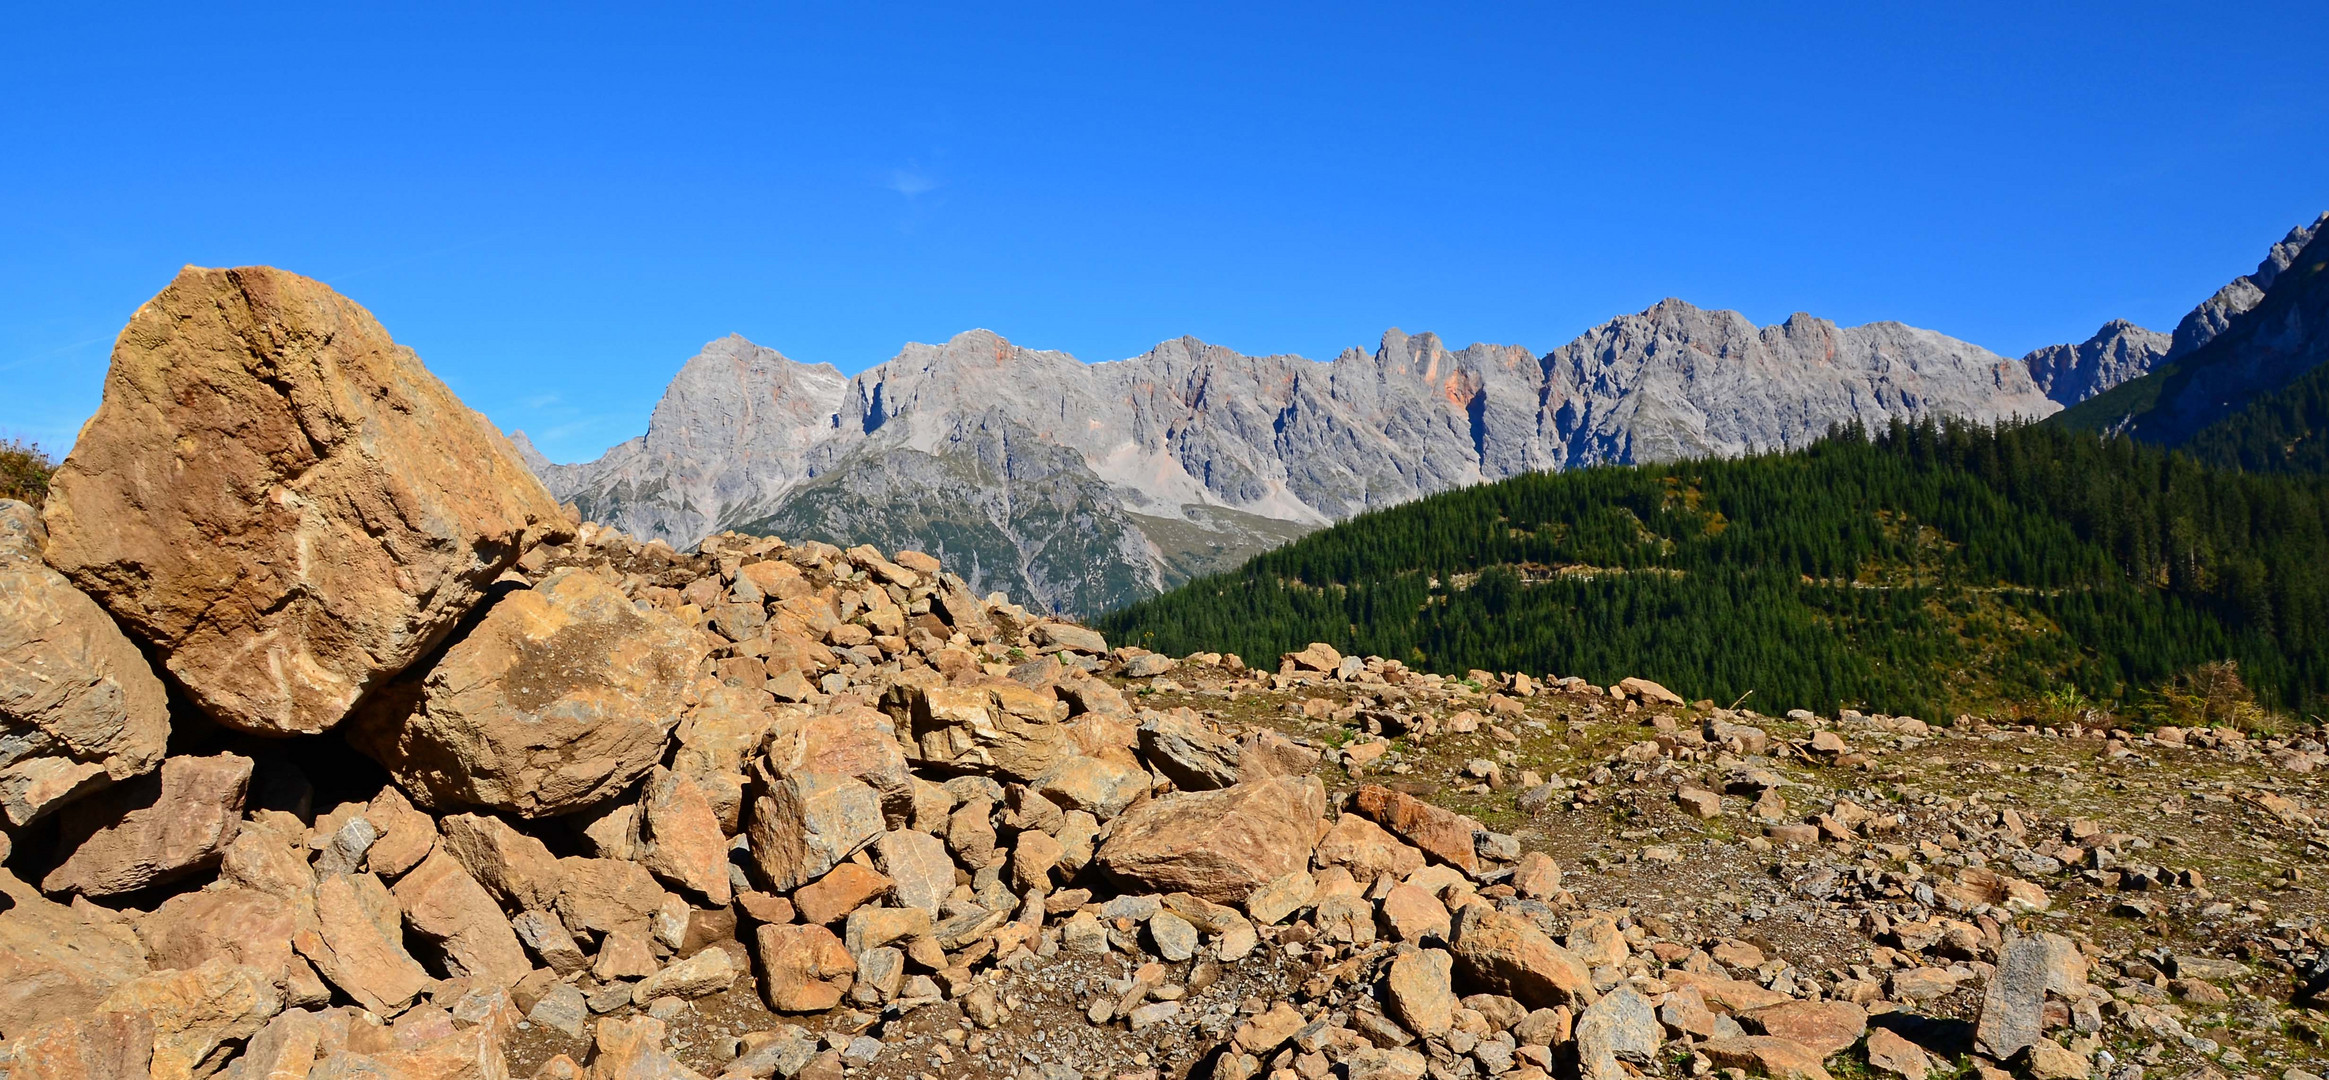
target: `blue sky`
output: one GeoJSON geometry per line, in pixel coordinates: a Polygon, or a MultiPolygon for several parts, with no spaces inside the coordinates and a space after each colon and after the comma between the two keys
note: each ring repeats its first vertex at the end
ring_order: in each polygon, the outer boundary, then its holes
{"type": "Polygon", "coordinates": [[[1772,323],[1799,309],[1847,323],[1897,318],[2014,354],[2126,317],[2160,329],[2329,203],[2329,71],[2304,51],[2322,25],[2318,0],[2306,4],[1596,5],[1022,5],[1001,16],[972,5],[659,5],[397,6],[36,5],[12,12],[0,60],[0,431],[63,449],[96,403],[113,335],[180,265],[274,264],[325,280],[365,305],[473,405],[567,461],[640,432],[665,381],[702,343],[730,332],[851,372],[974,325],[1091,360],[1121,358],[1183,333],[1249,351],[1329,356],[1397,327],[1548,350],[1601,321],[1672,295],[1772,323]]]}

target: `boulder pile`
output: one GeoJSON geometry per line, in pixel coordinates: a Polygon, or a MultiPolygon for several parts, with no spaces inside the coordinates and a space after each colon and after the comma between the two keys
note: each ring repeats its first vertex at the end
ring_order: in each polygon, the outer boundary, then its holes
{"type": "MultiPolygon", "coordinates": [[[[1629,775],[1701,822],[1754,802],[1755,849],[1896,840],[1903,821],[1847,802],[1791,822],[1774,756],[1848,770],[1868,760],[1827,726],[1790,742],[1773,719],[1695,704],[1640,678],[1609,687],[1478,671],[1453,679],[1314,643],[1260,672],[1225,654],[1162,657],[974,590],[930,555],[724,533],[685,553],[596,526],[552,503],[506,442],[344,297],[282,271],[188,269],[123,332],[101,410],[61,469],[46,512],[0,504],[0,1076],[378,1080],[1009,1076],[1349,1080],[1613,1080],[1677,1070],[1824,1080],[1836,1054],[1907,1080],[1946,1070],[1931,1039],[1895,1020],[1950,994],[1978,1001],[1964,1051],[2042,1080],[2087,1076],[2109,996],[2087,983],[2091,947],[2014,921],[2050,907],[2046,890],[1971,860],[1951,879],[1829,873],[1796,894],[1861,907],[1846,930],[1884,938],[1868,965],[1816,978],[1737,935],[1704,933],[1612,898],[1582,899],[1542,847],[1429,799],[1410,758],[1439,739],[1493,741],[1613,714],[1651,726],[1579,782],[1539,777],[1508,749],[1462,759],[1453,791],[1490,798],[1527,820],[1594,806],[1629,775]],[[1321,739],[1147,699],[1197,685],[1227,701],[1252,693],[1338,733],[1321,739]],[[1956,916],[1894,921],[1907,896],[1956,916]]],[[[1629,865],[1687,862],[1679,847],[1650,844],[1629,865]]]]}

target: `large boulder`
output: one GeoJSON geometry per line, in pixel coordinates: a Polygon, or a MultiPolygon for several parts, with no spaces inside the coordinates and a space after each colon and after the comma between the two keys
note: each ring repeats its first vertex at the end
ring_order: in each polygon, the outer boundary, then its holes
{"type": "Polygon", "coordinates": [[[1326,802],[1322,785],[1314,778],[1272,777],[1213,791],[1169,794],[1126,812],[1114,822],[1112,833],[1094,859],[1107,874],[1145,893],[1185,892],[1220,904],[1241,901],[1257,887],[1305,867],[1321,831],[1326,802]]]}
{"type": "Polygon", "coordinates": [[[231,753],[208,757],[173,757],[164,762],[158,776],[141,778],[70,806],[60,819],[63,845],[71,853],[41,883],[48,893],[75,892],[94,897],[115,896],[171,881],[217,864],[226,847],[235,839],[253,767],[252,760],[231,753]]]}
{"type": "Polygon", "coordinates": [[[708,645],[702,634],[663,609],[637,607],[606,579],[588,570],[559,570],[536,588],[507,593],[423,675],[387,686],[350,724],[350,741],[383,764],[404,788],[431,807],[488,806],[531,818],[568,813],[604,802],[635,781],[662,759],[708,645]]]}
{"type": "Polygon", "coordinates": [[[467,873],[459,859],[441,849],[431,854],[397,883],[393,890],[408,928],[435,945],[451,975],[498,988],[512,986],[532,970],[512,926],[488,891],[467,873]]]}
{"type": "Polygon", "coordinates": [[[21,502],[0,499],[0,744],[9,748],[0,754],[0,807],[11,825],[22,826],[75,794],[151,771],[162,759],[169,728],[165,690],[142,654],[101,607],[42,561],[46,532],[33,508],[21,502]]]}
{"type": "Polygon", "coordinates": [[[1530,920],[1481,905],[1468,906],[1457,922],[1452,951],[1457,973],[1478,990],[1510,997],[1531,1008],[1587,1005],[1596,999],[1590,971],[1580,959],[1556,943],[1530,920]]]}
{"type": "Polygon", "coordinates": [[[266,267],[188,269],[134,315],[116,343],[100,406],[55,474],[45,506],[49,561],[158,650],[167,669],[205,711],[232,728],[271,734],[314,733],[334,727],[361,697],[430,651],[529,546],[568,529],[554,500],[490,423],[462,403],[362,308],[314,280],[266,267]]]}
{"type": "Polygon", "coordinates": [[[54,903],[5,872],[0,870],[0,889],[10,905],[0,912],[0,1039],[12,1039],[46,1023],[88,1015],[115,987],[149,972],[146,950],[130,924],[93,905],[66,906],[54,903]]]}

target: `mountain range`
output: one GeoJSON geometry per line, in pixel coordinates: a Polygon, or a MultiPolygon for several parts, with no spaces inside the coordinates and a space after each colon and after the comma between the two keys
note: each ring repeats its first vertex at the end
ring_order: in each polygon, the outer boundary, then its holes
{"type": "Polygon", "coordinates": [[[1673,298],[1605,323],[1541,356],[1521,346],[1476,344],[1452,351],[1434,334],[1387,331],[1372,352],[1353,348],[1325,363],[1291,355],[1251,356],[1185,336],[1126,360],[1091,364],[974,329],[940,344],[915,344],[853,378],[730,335],[685,362],[654,411],[646,432],[587,464],[551,464],[518,432],[512,438],[552,491],[593,520],[685,549],[721,529],[932,551],[979,589],[1045,609],[1088,615],[1117,608],[1337,521],[1440,491],[1535,471],[1754,453],[1807,446],[1841,423],[1954,417],[1986,422],[2047,417],[2200,350],[2256,305],[2322,225],[2319,220],[2276,243],[2256,272],[2225,285],[2166,335],[2114,320],[2086,342],[2046,347],[2017,360],[1929,330],[1886,321],[1848,328],[1803,313],[1761,328],[1737,312],[1705,310],[1673,298]]]}

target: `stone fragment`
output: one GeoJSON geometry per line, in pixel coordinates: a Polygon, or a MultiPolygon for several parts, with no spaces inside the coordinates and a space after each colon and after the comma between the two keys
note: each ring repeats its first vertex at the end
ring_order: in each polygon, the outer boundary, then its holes
{"type": "Polygon", "coordinates": [[[1740,1013],[1739,1019],[1748,1030],[1793,1041],[1809,1048],[1824,1058],[1840,1053],[1858,1043],[1868,1030],[1868,1014],[1859,1006],[1848,1001],[1789,1001],[1740,1013]]]}
{"type": "Polygon", "coordinates": [[[664,1022],[652,1016],[636,1016],[626,1019],[609,1017],[598,1022],[595,1033],[596,1051],[583,1080],[702,1080],[701,1075],[688,1068],[664,1048],[667,1032],[664,1022]]]}
{"type": "Polygon", "coordinates": [[[863,705],[842,705],[824,713],[781,716],[772,728],[762,771],[771,777],[817,774],[856,779],[875,791],[888,823],[902,825],[911,820],[914,792],[908,760],[889,716],[863,705]]]}
{"type": "Polygon", "coordinates": [[[52,893],[75,892],[94,897],[114,896],[174,880],[214,865],[237,831],[253,762],[239,755],[223,754],[211,757],[174,757],[164,761],[158,776],[119,785],[101,795],[75,803],[60,820],[60,846],[72,853],[42,881],[43,890],[52,893]]]}
{"type": "Polygon", "coordinates": [[[1445,941],[1452,933],[1451,917],[1446,907],[1428,891],[1416,885],[1402,884],[1391,889],[1383,898],[1380,906],[1383,920],[1389,927],[1394,938],[1400,942],[1419,943],[1429,940],[1445,941]]]}
{"type": "Polygon", "coordinates": [[[1557,862],[1543,852],[1528,852],[1523,855],[1517,863],[1510,881],[1517,892],[1524,897],[1541,900],[1551,899],[1561,892],[1562,871],[1557,862]]]}
{"type": "Polygon", "coordinates": [[[402,792],[393,785],[387,785],[366,806],[362,819],[371,822],[379,834],[366,853],[366,865],[374,872],[389,878],[401,876],[419,864],[434,850],[438,840],[436,823],[429,815],[415,809],[402,792]]]}
{"type": "Polygon", "coordinates": [[[292,939],[302,925],[302,914],[312,919],[312,903],[303,909],[287,897],[222,882],[207,889],[173,895],[136,924],[151,960],[162,969],[192,969],[216,958],[268,972],[274,980],[283,981],[295,961],[292,939]]]}
{"type": "Polygon", "coordinates": [[[147,955],[135,932],[125,923],[90,905],[67,906],[54,903],[0,870],[0,890],[11,904],[0,912],[0,1038],[9,1038],[53,1021],[85,1016],[116,986],[148,973],[147,955]]]}
{"type": "Polygon", "coordinates": [[[1385,987],[1387,1010],[1391,1016],[1420,1038],[1435,1038],[1445,1035],[1452,1025],[1456,1003],[1452,987],[1452,957],[1445,951],[1424,948],[1395,957],[1389,967],[1385,987]]]}
{"type": "Polygon", "coordinates": [[[545,911],[553,908],[561,891],[562,872],[558,861],[540,840],[520,832],[496,816],[464,813],[442,819],[443,848],[458,859],[471,876],[508,907],[524,910],[545,911]]]}
{"type": "Polygon", "coordinates": [[[1385,875],[1403,879],[1423,867],[1425,860],[1422,852],[1391,835],[1374,822],[1358,814],[1346,813],[1340,816],[1317,845],[1315,856],[1320,865],[1344,865],[1358,881],[1372,881],[1385,875]]]}
{"type": "Polygon", "coordinates": [[[853,983],[857,965],[838,937],[820,925],[762,925],[756,934],[763,992],[770,1009],[780,1012],[819,1012],[838,1005],[853,983]]]}
{"type": "Polygon", "coordinates": [[[881,799],[875,789],[855,777],[825,773],[800,773],[779,777],[768,774],[765,765],[756,767],[756,787],[746,819],[752,857],[773,888],[787,892],[820,877],[886,831],[881,799]]]}
{"type": "Polygon", "coordinates": [[[175,679],[207,713],[232,728],[270,734],[316,733],[335,726],[359,698],[431,650],[531,545],[569,532],[556,503],[498,430],[462,403],[364,310],[316,281],[266,267],[188,269],[136,313],[117,341],[101,404],[52,480],[45,510],[49,561],[157,649],[175,679]]]}
{"type": "Polygon", "coordinates": [[[8,1028],[14,1057],[9,1075],[16,1080],[147,1080],[156,1074],[151,1071],[155,1036],[153,1019],[142,1012],[111,1012],[64,1016],[33,1028],[8,1028]]]}
{"type": "Polygon", "coordinates": [[[558,859],[562,887],[555,908],[569,929],[606,933],[647,927],[664,903],[666,894],[644,867],[630,861],[571,857],[558,859]]]}
{"type": "Polygon", "coordinates": [[[586,994],[573,984],[558,982],[550,987],[527,1014],[527,1020],[559,1030],[573,1038],[581,1038],[589,1016],[586,994]]]}
{"type": "Polygon", "coordinates": [[[642,806],[648,845],[645,860],[648,869],[660,877],[705,898],[714,906],[726,906],[733,898],[729,870],[728,841],[709,797],[693,777],[656,767],[646,785],[642,806]]]}
{"type": "Polygon", "coordinates": [[[1049,833],[1030,831],[1021,834],[1013,849],[1011,857],[1012,880],[1017,889],[1023,891],[1031,889],[1044,893],[1052,891],[1051,871],[1060,864],[1065,847],[1049,833]]]}
{"type": "Polygon", "coordinates": [[[0,808],[10,825],[23,826],[77,794],[151,771],[160,764],[169,732],[166,692],[145,658],[105,610],[42,561],[46,534],[36,512],[23,502],[0,500],[0,743],[10,747],[0,771],[0,808]]]}
{"type": "Polygon", "coordinates": [[[1616,687],[1627,695],[1639,698],[1648,703],[1679,706],[1685,704],[1681,696],[1654,681],[1630,676],[1619,681],[1616,687]]]}
{"type": "Polygon", "coordinates": [[[512,928],[523,944],[551,970],[562,976],[581,971],[588,967],[588,962],[571,933],[554,912],[546,910],[524,911],[511,919],[512,928]]]}
{"type": "Polygon", "coordinates": [[[838,922],[861,906],[887,893],[894,883],[889,877],[854,862],[845,862],[836,866],[823,877],[795,891],[792,900],[799,918],[806,923],[828,925],[838,922]]]}
{"type": "Polygon", "coordinates": [[[427,670],[390,682],[353,717],[349,738],[427,805],[440,809],[482,805],[532,818],[568,813],[607,801],[661,762],[707,644],[702,635],[663,608],[634,606],[614,585],[588,569],[552,571],[536,588],[507,592],[427,670]]]}
{"type": "Polygon", "coordinates": [[[1780,1080],[1831,1080],[1815,1051],[1785,1039],[1767,1036],[1736,1036],[1711,1040],[1697,1048],[1719,1067],[1741,1069],[1749,1074],[1780,1080]]]}
{"type": "Polygon", "coordinates": [[[733,982],[738,972],[729,953],[723,949],[707,948],[642,980],[633,989],[633,1003],[643,1006],[658,997],[671,996],[687,999],[700,997],[726,990],[733,982]]]}
{"type": "Polygon", "coordinates": [[[1210,792],[1170,794],[1139,806],[1114,821],[1112,833],[1094,858],[1105,873],[1141,892],[1186,892],[1216,902],[1243,900],[1256,886],[1306,866],[1324,813],[1324,788],[1315,778],[1272,777],[1210,792]]]}
{"type": "Polygon", "coordinates": [[[193,969],[156,972],[119,985],[97,1006],[97,1013],[142,1013],[152,1020],[154,1041],[149,1075],[157,1080],[193,1077],[196,1068],[224,1042],[247,1040],[284,1008],[277,973],[236,964],[220,955],[193,969]]]}
{"type": "Polygon", "coordinates": [[[1618,1064],[1621,1060],[1639,1065],[1652,1064],[1664,1034],[1650,1002],[1630,986],[1619,986],[1585,1009],[1577,1018],[1574,1031],[1581,1075],[1589,1080],[1622,1080],[1627,1074],[1618,1064]]]}
{"type": "Polygon", "coordinates": [[[922,750],[923,760],[958,770],[970,770],[1028,784],[1043,778],[1069,758],[1089,753],[1077,740],[1072,725],[1067,724],[1068,706],[1047,691],[1040,692],[1012,682],[967,686],[934,686],[914,692],[910,700],[911,731],[922,750]]]}
{"type": "Polygon", "coordinates": [[[294,938],[294,946],[329,981],[375,1014],[392,1015],[406,1006],[434,981],[404,949],[402,915],[395,897],[371,874],[332,874],[318,881],[316,889],[316,930],[301,930],[294,938]]]}
{"type": "Polygon", "coordinates": [[[495,988],[509,988],[533,970],[511,925],[489,893],[466,872],[459,860],[448,852],[433,852],[392,889],[410,929],[438,947],[450,975],[495,988]]]}
{"type": "Polygon", "coordinates": [[[2005,1061],[2042,1038],[2046,995],[2050,993],[2073,1000],[2085,995],[2087,963],[2075,942],[2061,935],[2047,933],[2017,938],[2006,943],[1986,989],[1975,1031],[1976,1047],[1996,1060],[2005,1061]]]}
{"type": "Polygon", "coordinates": [[[1258,1056],[1266,1057],[1295,1036],[1307,1022],[1301,1012],[1285,1001],[1278,1001],[1264,1012],[1243,1022],[1232,1033],[1233,1040],[1242,1049],[1258,1056]]]}
{"type": "Polygon", "coordinates": [[[1532,1008],[1589,1004],[1595,997],[1589,968],[1527,919],[1478,905],[1466,907],[1458,918],[1452,952],[1459,972],[1484,991],[1508,996],[1532,1008]]]}
{"type": "Polygon", "coordinates": [[[1158,913],[1148,921],[1148,930],[1159,956],[1167,962],[1178,963],[1191,959],[1195,955],[1200,939],[1196,927],[1181,917],[1168,911],[1158,913]]]}
{"type": "Polygon", "coordinates": [[[2024,1076],[2032,1080],[2087,1080],[2091,1071],[2090,1063],[2085,1057],[2063,1047],[2052,1040],[2041,1038],[2024,1048],[2016,1057],[2016,1062],[2024,1076]]]}
{"type": "Polygon", "coordinates": [[[887,831],[873,843],[875,864],[891,881],[890,892],[892,899],[901,906],[920,908],[935,915],[955,884],[955,867],[942,840],[927,833],[907,829],[887,831]]]}
{"type": "Polygon", "coordinates": [[[1072,810],[1087,812],[1099,820],[1110,820],[1150,793],[1150,774],[1130,752],[1110,746],[1103,754],[1076,754],[1064,758],[1030,784],[1031,788],[1056,803],[1072,810]]]}
{"type": "Polygon", "coordinates": [[[1143,721],[1137,730],[1142,757],[1183,791],[1211,790],[1231,786],[1240,780],[1240,751],[1236,742],[1215,732],[1184,710],[1167,713],[1158,713],[1143,721]]]}
{"type": "Polygon", "coordinates": [[[1582,916],[1572,921],[1570,930],[1564,941],[1565,947],[1591,969],[1621,963],[1630,953],[1630,949],[1614,918],[1606,914],[1582,916]]]}
{"type": "Polygon", "coordinates": [[[1376,926],[1374,907],[1361,896],[1351,892],[1325,890],[1315,903],[1312,921],[1321,939],[1334,943],[1363,946],[1373,943],[1376,926]]]}
{"type": "Polygon", "coordinates": [[[1889,1028],[1875,1028],[1867,1034],[1866,1051],[1870,1067],[1882,1074],[1899,1077],[1903,1080],[1925,1080],[1932,1066],[1932,1059],[1922,1048],[1889,1028]]]}
{"type": "Polygon", "coordinates": [[[1472,819],[1432,805],[1414,797],[1379,785],[1370,784],[1359,787],[1351,804],[1392,833],[1431,857],[1471,875],[1477,874],[1481,867],[1475,844],[1475,833],[1482,831],[1472,819]]]}

